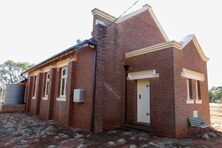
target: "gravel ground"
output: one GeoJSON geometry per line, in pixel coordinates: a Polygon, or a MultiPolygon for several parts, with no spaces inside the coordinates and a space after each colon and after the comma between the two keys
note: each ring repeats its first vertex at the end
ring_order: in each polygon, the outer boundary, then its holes
{"type": "Polygon", "coordinates": [[[217,148],[222,148],[222,135],[218,132],[203,134],[201,139],[193,138],[195,139],[177,139],[162,137],[158,137],[152,134],[134,130],[124,129],[118,129],[97,134],[92,134],[83,130],[70,128],[66,128],[52,121],[41,120],[35,117],[26,115],[21,113],[9,113],[5,114],[0,114],[0,148],[9,147],[21,148],[25,147],[40,148],[57,148],[72,147],[83,148],[94,147],[98,148],[111,147],[136,148],[150,148],[179,147],[200,147],[205,148],[210,147],[217,148]]]}

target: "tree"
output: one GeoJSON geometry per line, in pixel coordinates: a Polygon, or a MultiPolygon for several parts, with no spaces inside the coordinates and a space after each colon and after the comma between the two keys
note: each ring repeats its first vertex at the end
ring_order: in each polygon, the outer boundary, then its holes
{"type": "Polygon", "coordinates": [[[212,87],[209,91],[209,98],[211,103],[215,103],[222,102],[222,87],[212,87]]]}
{"type": "Polygon", "coordinates": [[[7,61],[2,64],[0,64],[0,87],[5,88],[7,84],[10,84],[15,83],[23,79],[20,75],[22,72],[28,69],[32,66],[34,65],[32,64],[31,66],[29,63],[25,62],[17,62],[10,60],[7,61]]]}

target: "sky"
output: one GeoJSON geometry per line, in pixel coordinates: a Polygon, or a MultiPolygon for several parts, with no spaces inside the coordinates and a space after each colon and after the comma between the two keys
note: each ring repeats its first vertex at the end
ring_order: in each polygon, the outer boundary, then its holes
{"type": "MultiPolygon", "coordinates": [[[[127,8],[133,4],[136,0],[114,0],[110,1],[100,0],[18,0],[7,0],[3,1],[0,1],[0,64],[7,60],[12,60],[16,61],[34,63],[36,64],[49,57],[75,44],[77,39],[83,40],[90,38],[92,29],[92,17],[91,10],[94,8],[98,8],[116,17],[123,13],[127,8]]],[[[164,29],[170,40],[174,40],[179,41],[189,34],[195,34],[204,52],[210,59],[208,62],[208,73],[209,89],[213,86],[222,86],[222,46],[221,42],[222,28],[222,1],[220,0],[166,0],[140,0],[128,13],[139,9],[145,4],[150,4],[159,21],[164,29]]]]}

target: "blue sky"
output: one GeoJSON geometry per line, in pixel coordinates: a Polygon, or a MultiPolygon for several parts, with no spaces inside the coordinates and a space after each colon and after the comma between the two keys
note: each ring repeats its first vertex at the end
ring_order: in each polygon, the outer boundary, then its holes
{"type": "MultiPolygon", "coordinates": [[[[62,1],[56,0],[40,0],[36,1],[24,0],[15,1],[11,0],[0,1],[0,63],[10,59],[17,61],[26,61],[32,63],[37,63],[62,50],[75,44],[77,39],[82,39],[89,38],[92,30],[92,19],[91,10],[94,8],[98,8],[107,12],[117,17],[131,5],[136,1],[134,0],[109,1],[99,0],[80,0],[82,1],[66,0],[62,1]]],[[[152,6],[153,10],[168,36],[171,40],[180,40],[187,35],[194,33],[199,41],[205,53],[210,59],[208,63],[208,73],[209,87],[222,85],[222,68],[220,68],[222,61],[222,47],[221,42],[222,28],[222,16],[221,18],[222,11],[221,7],[222,1],[218,0],[186,0],[181,1],[175,0],[141,0],[128,12],[131,12],[140,8],[146,3],[152,6]]]]}

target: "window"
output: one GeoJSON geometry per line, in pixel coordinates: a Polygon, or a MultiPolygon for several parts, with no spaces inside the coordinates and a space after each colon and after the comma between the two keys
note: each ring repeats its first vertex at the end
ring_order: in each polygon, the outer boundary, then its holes
{"type": "Polygon", "coordinates": [[[50,73],[48,73],[50,72],[46,73],[45,86],[45,95],[43,96],[48,97],[49,89],[50,73]]]}
{"type": "Polygon", "coordinates": [[[60,97],[65,97],[66,95],[66,91],[67,77],[67,67],[63,68],[62,67],[61,74],[60,89],[60,97]]]}
{"type": "Polygon", "coordinates": [[[200,81],[196,81],[196,102],[197,104],[201,104],[202,103],[201,92],[201,87],[200,83],[201,85],[200,81]]]}
{"type": "Polygon", "coordinates": [[[187,79],[187,103],[194,103],[192,89],[192,80],[191,79],[187,79]]]}
{"type": "Polygon", "coordinates": [[[34,76],[33,81],[32,87],[33,85],[32,92],[32,98],[35,99],[36,95],[37,81],[37,76],[34,76]]]}
{"type": "Polygon", "coordinates": [[[200,85],[200,81],[196,81],[196,95],[197,99],[199,99],[200,101],[201,97],[201,92],[200,85]]]}
{"type": "Polygon", "coordinates": [[[188,87],[187,85],[188,92],[188,99],[192,99],[192,80],[190,79],[189,78],[187,83],[188,87]]]}

